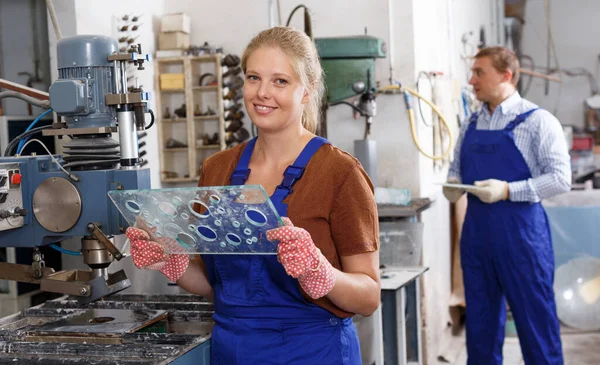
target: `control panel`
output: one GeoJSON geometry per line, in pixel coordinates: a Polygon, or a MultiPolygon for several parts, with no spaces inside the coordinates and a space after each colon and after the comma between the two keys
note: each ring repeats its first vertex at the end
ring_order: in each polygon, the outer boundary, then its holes
{"type": "Polygon", "coordinates": [[[24,217],[27,213],[23,206],[23,197],[21,185],[22,183],[22,176],[19,163],[0,163],[0,231],[8,230],[24,226],[24,217]]]}

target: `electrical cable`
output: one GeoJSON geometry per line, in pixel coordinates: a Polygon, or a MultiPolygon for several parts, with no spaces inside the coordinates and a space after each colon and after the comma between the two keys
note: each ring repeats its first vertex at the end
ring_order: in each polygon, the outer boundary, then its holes
{"type": "Polygon", "coordinates": [[[453,148],[453,136],[450,127],[442,113],[433,103],[414,90],[403,87],[399,85],[393,85],[385,86],[379,89],[378,92],[393,91],[395,90],[403,93],[409,117],[412,138],[414,143],[417,148],[424,156],[433,160],[442,160],[448,157],[453,148]],[[442,155],[436,156],[426,153],[420,144],[416,134],[416,126],[414,112],[413,108],[410,104],[410,94],[422,100],[431,107],[438,116],[448,133],[449,144],[447,150],[442,155]]]}
{"type": "MultiPolygon", "coordinates": [[[[53,111],[54,110],[50,109],[37,116],[34,120],[27,128],[25,131],[26,132],[32,129],[37,123],[40,120],[45,116],[53,111]]],[[[20,154],[23,148],[24,143],[31,137],[27,137],[26,139],[22,139],[19,143],[17,149],[17,154],[20,154]]]]}
{"type": "Polygon", "coordinates": [[[143,129],[147,130],[151,128],[155,122],[155,117],[154,113],[152,109],[148,109],[148,111],[151,116],[151,120],[148,126],[147,126],[143,129]]]}
{"type": "Polygon", "coordinates": [[[13,91],[4,91],[0,93],[0,99],[7,98],[15,98],[20,99],[30,104],[40,108],[46,110],[50,108],[50,104],[49,100],[40,100],[19,92],[13,91]]]}
{"type": "Polygon", "coordinates": [[[362,116],[364,116],[362,110],[353,104],[346,101],[340,101],[330,104],[330,106],[334,106],[343,104],[346,105],[350,106],[351,108],[362,116]]]}
{"type": "Polygon", "coordinates": [[[48,154],[51,158],[64,173],[72,180],[76,182],[80,181],[80,178],[76,175],[67,171],[58,161],[52,154],[49,150],[45,145],[44,143],[37,139],[31,139],[25,143],[24,148],[29,144],[33,142],[35,142],[39,144],[46,150],[48,154]]]}
{"type": "Polygon", "coordinates": [[[53,243],[53,244],[48,245],[55,250],[65,254],[76,256],[82,256],[82,253],[78,251],[73,251],[65,249],[53,243]]]}
{"type": "Polygon", "coordinates": [[[41,131],[45,129],[53,128],[52,127],[52,125],[45,125],[47,126],[43,126],[34,128],[27,132],[25,132],[20,135],[16,137],[9,143],[4,152],[4,156],[10,156],[13,150],[21,139],[28,137],[41,131]]]}
{"type": "MultiPolygon", "coordinates": [[[[430,75],[426,72],[421,70],[418,74],[416,84],[416,91],[420,93],[421,93],[419,82],[421,78],[422,75],[425,75],[430,85],[431,90],[433,90],[433,82],[430,75]]],[[[418,106],[420,116],[423,123],[424,124],[428,127],[433,127],[433,123],[427,123],[425,117],[424,117],[420,98],[418,98],[417,106],[418,106]]]]}
{"type": "Polygon", "coordinates": [[[289,26],[293,16],[295,12],[301,8],[304,8],[306,12],[307,8],[304,4],[299,4],[301,5],[296,6],[292,11],[289,16],[286,23],[286,27],[288,27],[289,26]]]}

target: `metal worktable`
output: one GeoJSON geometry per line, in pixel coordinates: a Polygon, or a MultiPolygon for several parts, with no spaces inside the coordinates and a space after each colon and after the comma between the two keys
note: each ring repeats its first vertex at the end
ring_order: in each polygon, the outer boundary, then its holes
{"type": "Polygon", "coordinates": [[[423,364],[421,327],[419,277],[427,271],[426,267],[403,268],[393,267],[387,267],[381,270],[382,310],[384,358],[384,365],[390,365],[423,364]]]}
{"type": "Polygon", "coordinates": [[[179,365],[210,365],[210,335],[213,325],[212,321],[213,305],[201,297],[190,295],[114,295],[103,300],[82,306],[76,301],[68,300],[64,297],[22,311],[13,315],[0,319],[0,364],[42,364],[47,365],[62,364],[110,365],[127,364],[154,365],[170,364],[179,365]],[[155,332],[136,332],[123,334],[118,340],[97,338],[92,334],[84,340],[80,338],[50,339],[33,339],[21,330],[26,326],[40,323],[49,319],[67,318],[90,308],[99,309],[147,309],[168,311],[166,322],[155,328],[155,332]]]}
{"type": "Polygon", "coordinates": [[[420,213],[427,209],[431,206],[432,202],[429,198],[415,198],[411,200],[410,205],[406,206],[399,205],[383,204],[377,204],[378,212],[378,216],[380,220],[393,219],[406,219],[410,221],[415,221],[419,218],[420,213]]]}

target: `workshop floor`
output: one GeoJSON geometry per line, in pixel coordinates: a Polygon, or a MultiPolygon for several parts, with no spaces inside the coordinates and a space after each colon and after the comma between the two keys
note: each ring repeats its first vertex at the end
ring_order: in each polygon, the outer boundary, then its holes
{"type": "MultiPolygon", "coordinates": [[[[597,349],[600,348],[600,332],[584,333],[578,333],[568,329],[563,328],[561,334],[565,365],[596,365],[600,364],[600,351],[597,349]]],[[[452,344],[457,351],[448,352],[444,358],[440,358],[439,364],[465,365],[467,357],[466,354],[464,331],[461,336],[454,337],[452,344]]],[[[503,352],[504,361],[502,365],[524,365],[518,340],[516,337],[506,337],[503,352]]]]}

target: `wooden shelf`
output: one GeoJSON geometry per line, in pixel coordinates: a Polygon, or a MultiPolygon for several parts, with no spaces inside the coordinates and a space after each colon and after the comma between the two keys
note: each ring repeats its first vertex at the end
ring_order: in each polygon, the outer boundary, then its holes
{"type": "Polygon", "coordinates": [[[181,152],[188,151],[188,147],[184,147],[170,148],[165,148],[167,147],[163,148],[163,151],[168,152],[181,152]]]}
{"type": "MultiPolygon", "coordinates": [[[[160,90],[156,91],[157,119],[162,126],[169,125],[171,126],[158,128],[159,148],[160,167],[161,171],[198,171],[203,160],[218,151],[226,149],[225,136],[225,126],[223,104],[223,82],[221,62],[223,54],[212,54],[211,55],[187,56],[180,56],[156,59],[160,66],[173,66],[169,68],[181,68],[184,76],[183,89],[167,90],[160,90]],[[197,121],[210,121],[210,128],[216,125],[219,138],[215,145],[202,145],[202,140],[198,141],[197,136],[200,132],[204,133],[205,126],[197,121]],[[175,106],[173,102],[180,98],[183,94],[186,107],[186,118],[179,118],[173,113],[174,119],[165,119],[162,114],[167,106],[171,110],[181,107],[181,100],[175,106]],[[188,147],[165,148],[168,138],[172,138],[174,132],[183,132],[186,136],[178,136],[179,140],[188,147]],[[214,73],[217,85],[198,86],[199,76],[207,72],[214,73]],[[194,115],[195,110],[207,111],[209,106],[218,115],[194,115]],[[203,92],[210,92],[205,99],[203,92]],[[218,123],[213,125],[213,121],[218,123]]],[[[197,177],[192,178],[161,178],[162,183],[183,183],[197,181],[197,177]]],[[[158,67],[155,77],[155,84],[159,89],[161,73],[166,71],[169,67],[158,67]]]]}
{"type": "Polygon", "coordinates": [[[173,57],[155,58],[154,61],[156,62],[166,64],[172,64],[183,63],[184,59],[183,56],[181,57],[173,57]]]}
{"type": "Polygon", "coordinates": [[[218,121],[219,119],[219,115],[212,115],[208,116],[194,116],[194,120],[199,121],[213,120],[218,121]]]}
{"type": "Polygon", "coordinates": [[[220,149],[220,145],[216,144],[214,145],[200,145],[195,147],[198,149],[202,149],[206,150],[211,149],[220,149]]]}
{"type": "Polygon", "coordinates": [[[191,55],[183,56],[170,57],[156,58],[154,60],[155,62],[164,63],[181,63],[187,60],[194,62],[214,62],[219,61],[220,65],[221,58],[221,54],[214,54],[210,55],[206,55],[190,56],[191,55]]]}
{"type": "Polygon", "coordinates": [[[221,58],[221,54],[213,54],[212,55],[208,55],[190,56],[186,56],[193,62],[218,62],[220,66],[221,58]]]}
{"type": "Polygon", "coordinates": [[[165,124],[169,124],[186,123],[187,121],[187,119],[185,118],[178,118],[174,119],[163,119],[162,118],[161,123],[165,124]]]}
{"type": "Polygon", "coordinates": [[[184,177],[182,178],[165,178],[161,179],[161,182],[172,183],[191,182],[197,181],[199,179],[195,177],[184,177]]]}
{"type": "Polygon", "coordinates": [[[195,91],[215,91],[219,88],[218,87],[217,85],[209,85],[207,86],[195,86],[191,88],[195,91]]]}

